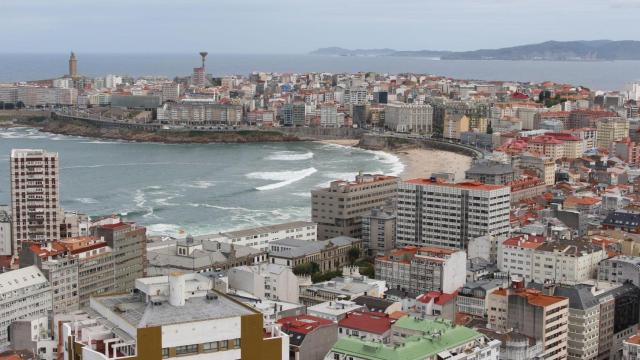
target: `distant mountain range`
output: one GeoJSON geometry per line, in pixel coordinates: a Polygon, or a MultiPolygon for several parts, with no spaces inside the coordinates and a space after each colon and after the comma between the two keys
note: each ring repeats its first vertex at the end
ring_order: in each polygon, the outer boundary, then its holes
{"type": "Polygon", "coordinates": [[[379,49],[346,49],[338,47],[321,48],[311,52],[310,55],[356,56],[399,56],[416,57],[437,58],[445,60],[554,60],[558,61],[581,60],[640,60],[640,41],[627,40],[623,41],[601,40],[591,41],[549,41],[541,43],[494,49],[484,49],[460,52],[431,50],[401,51],[387,48],[379,49]]]}

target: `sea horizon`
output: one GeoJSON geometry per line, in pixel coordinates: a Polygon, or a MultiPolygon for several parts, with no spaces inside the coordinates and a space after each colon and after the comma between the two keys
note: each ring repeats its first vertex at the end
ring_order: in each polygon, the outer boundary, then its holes
{"type": "MultiPolygon", "coordinates": [[[[405,73],[426,74],[461,79],[484,81],[542,82],[549,81],[587,87],[597,90],[621,90],[625,85],[640,79],[640,60],[591,61],[579,60],[572,61],[520,60],[445,60],[421,57],[312,55],[308,54],[253,54],[209,53],[206,62],[207,73],[217,76],[244,75],[255,72],[294,73],[319,72],[342,73],[371,72],[394,74],[405,73]]],[[[120,53],[95,53],[77,53],[79,74],[91,77],[97,77],[113,74],[137,77],[160,76],[171,78],[190,75],[193,68],[201,64],[198,53],[173,53],[169,52],[147,53],[124,52],[120,53]]],[[[68,53],[0,53],[0,82],[14,82],[50,79],[65,76],[67,69],[68,53]]]]}

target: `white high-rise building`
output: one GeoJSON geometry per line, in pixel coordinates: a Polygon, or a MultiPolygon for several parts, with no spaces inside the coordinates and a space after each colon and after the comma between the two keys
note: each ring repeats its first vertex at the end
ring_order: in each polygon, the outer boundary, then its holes
{"type": "Polygon", "coordinates": [[[389,103],[385,107],[385,126],[393,131],[402,132],[413,132],[420,133],[420,132],[428,134],[432,132],[433,114],[433,108],[429,104],[423,104],[389,103]]]}
{"type": "Polygon", "coordinates": [[[180,94],[180,84],[178,84],[173,82],[170,82],[162,84],[162,101],[164,102],[169,101],[173,101],[175,102],[179,100],[180,94]]]}
{"type": "Polygon", "coordinates": [[[354,87],[349,87],[344,90],[344,95],[343,100],[344,104],[348,104],[359,105],[367,103],[367,99],[368,93],[367,88],[363,86],[356,86],[354,87]]]}
{"type": "Polygon", "coordinates": [[[338,120],[338,116],[337,107],[333,104],[323,104],[320,108],[320,123],[321,127],[339,127],[343,124],[339,124],[338,120]]]}
{"type": "Polygon", "coordinates": [[[31,240],[48,242],[59,239],[60,222],[59,187],[59,165],[57,153],[51,153],[41,149],[13,149],[11,155],[11,188],[12,210],[13,240],[14,254],[18,248],[19,241],[31,240]]]}
{"type": "Polygon", "coordinates": [[[636,100],[636,101],[640,100],[640,82],[636,82],[629,84],[626,86],[628,98],[631,100],[636,100]]]}
{"type": "Polygon", "coordinates": [[[296,304],[299,300],[299,284],[297,276],[294,274],[291,268],[282,265],[274,264],[261,264],[250,266],[238,266],[233,268],[228,271],[228,280],[230,288],[247,292],[261,299],[290,302],[296,304]]]}
{"type": "Polygon", "coordinates": [[[466,248],[467,244],[470,239],[485,235],[498,236],[508,234],[510,227],[509,217],[510,203],[510,187],[501,185],[488,185],[477,182],[447,183],[440,182],[434,179],[414,179],[398,183],[398,190],[396,241],[397,246],[413,245],[418,246],[432,245],[455,248],[466,248]]]}
{"type": "Polygon", "coordinates": [[[114,89],[118,85],[122,84],[123,80],[122,77],[116,75],[110,74],[105,76],[105,80],[104,83],[106,88],[114,89]]]}
{"type": "Polygon", "coordinates": [[[11,223],[11,218],[7,211],[0,209],[0,255],[12,255],[12,246],[11,223]]]}
{"type": "Polygon", "coordinates": [[[0,349],[6,348],[9,344],[8,333],[8,329],[12,322],[19,320],[27,320],[45,316],[52,310],[52,304],[51,289],[48,280],[36,266],[30,266],[0,274],[0,308],[3,310],[0,313],[0,349]]]}

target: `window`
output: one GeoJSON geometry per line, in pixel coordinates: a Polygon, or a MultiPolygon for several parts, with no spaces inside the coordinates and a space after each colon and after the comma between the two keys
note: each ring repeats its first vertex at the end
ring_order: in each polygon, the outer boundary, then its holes
{"type": "Polygon", "coordinates": [[[204,343],[203,346],[203,351],[206,352],[217,352],[218,350],[218,342],[213,341],[215,342],[204,343]]]}
{"type": "Polygon", "coordinates": [[[162,351],[162,358],[168,358],[169,356],[169,348],[163,348],[162,351]]]}
{"type": "Polygon", "coordinates": [[[227,340],[223,340],[218,342],[219,350],[220,351],[226,351],[228,348],[228,342],[227,340]]]}
{"type": "Polygon", "coordinates": [[[175,348],[176,352],[176,355],[182,355],[196,353],[198,352],[198,346],[195,344],[193,345],[179,346],[175,348]]]}
{"type": "Polygon", "coordinates": [[[239,349],[240,347],[240,339],[234,339],[233,342],[233,348],[235,349],[239,349]]]}

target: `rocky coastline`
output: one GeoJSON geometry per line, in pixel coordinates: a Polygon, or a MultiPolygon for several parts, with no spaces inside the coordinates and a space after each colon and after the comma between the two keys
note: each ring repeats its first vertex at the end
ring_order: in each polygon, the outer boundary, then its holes
{"type": "Polygon", "coordinates": [[[47,118],[28,118],[15,120],[12,125],[36,127],[43,132],[65,135],[88,137],[102,139],[131,141],[136,142],[153,142],[179,144],[194,143],[198,144],[213,143],[242,143],[265,142],[288,142],[308,140],[294,135],[273,131],[242,130],[226,132],[184,131],[161,130],[153,132],[127,128],[115,128],[101,127],[78,121],[64,121],[47,118]]]}

